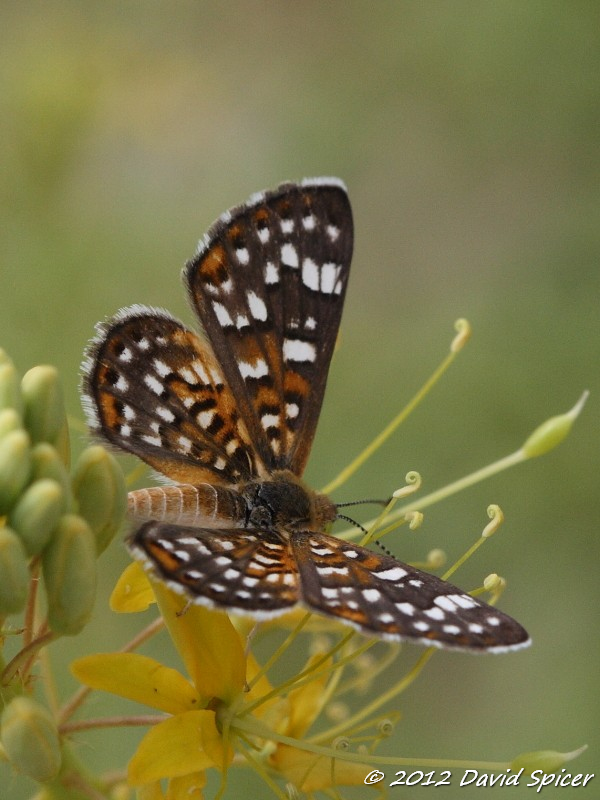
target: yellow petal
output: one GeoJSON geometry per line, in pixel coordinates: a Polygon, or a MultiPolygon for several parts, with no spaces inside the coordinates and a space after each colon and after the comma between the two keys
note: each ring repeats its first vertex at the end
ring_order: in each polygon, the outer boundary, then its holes
{"type": "Polygon", "coordinates": [[[110,600],[110,608],[116,612],[127,613],[143,611],[147,609],[149,605],[155,602],[155,597],[148,579],[142,568],[137,562],[133,562],[122,573],[113,590],[110,600]]]}
{"type": "Polygon", "coordinates": [[[336,760],[332,767],[332,761],[329,757],[319,756],[285,745],[279,745],[271,761],[274,767],[301,792],[306,793],[343,785],[363,785],[365,777],[373,768],[367,765],[348,761],[336,760]]]}
{"type": "MultiPolygon", "coordinates": [[[[270,729],[282,732],[287,732],[288,708],[288,701],[285,696],[276,695],[257,706],[251,714],[259,719],[270,729]]],[[[248,653],[246,661],[246,672],[248,684],[252,686],[249,692],[244,694],[244,702],[249,704],[270,693],[273,687],[264,673],[253,685],[253,680],[260,670],[260,666],[254,657],[252,653],[248,653]]]]}
{"type": "Polygon", "coordinates": [[[111,653],[86,656],[71,663],[71,670],[76,678],[86,685],[96,689],[100,689],[139,702],[168,713],[175,714],[201,707],[201,701],[193,685],[176,670],[162,665],[153,659],[142,655],[131,653],[111,653]]]}
{"type": "Polygon", "coordinates": [[[209,710],[199,710],[186,712],[169,718],[153,727],[144,737],[128,766],[128,779],[130,784],[137,785],[154,782],[163,778],[173,778],[198,772],[209,767],[223,768],[225,762],[223,744],[215,723],[215,713],[209,710]]]}
{"type": "MultiPolygon", "coordinates": [[[[308,612],[303,607],[297,607],[286,613],[271,619],[262,620],[260,629],[262,633],[271,629],[282,630],[294,630],[301,621],[307,616],[308,612]]],[[[332,618],[328,618],[315,614],[309,614],[310,618],[303,626],[302,630],[306,633],[317,633],[333,631],[337,633],[341,630],[348,630],[339,622],[332,618]]],[[[249,633],[254,626],[254,622],[248,617],[240,617],[236,619],[236,627],[242,634],[249,633]]]]}
{"type": "Polygon", "coordinates": [[[186,800],[203,800],[204,796],[203,789],[206,783],[206,772],[198,772],[187,775],[170,779],[166,795],[166,800],[181,800],[183,797],[186,800]]]}
{"type": "MultiPolygon", "coordinates": [[[[273,688],[270,682],[264,673],[263,673],[256,683],[252,685],[252,689],[245,696],[248,701],[253,701],[269,693],[273,688]]],[[[248,683],[252,684],[261,667],[251,652],[247,654],[246,663],[246,678],[248,683]]]]}
{"type": "Polygon", "coordinates": [[[159,583],[152,583],[161,612],[174,643],[184,662],[187,670],[200,693],[207,698],[215,697],[229,702],[241,692],[245,684],[245,659],[242,641],[226,614],[189,603],[181,596],[159,583]]]}
{"type": "Polygon", "coordinates": [[[137,800],[165,800],[165,796],[161,787],[160,782],[154,782],[156,783],[147,784],[138,788],[136,794],[137,800]]]}
{"type": "MultiPolygon", "coordinates": [[[[285,734],[294,738],[301,739],[319,714],[326,699],[325,686],[330,676],[330,672],[325,672],[312,681],[288,692],[289,712],[289,718],[285,734]]],[[[314,654],[308,661],[302,671],[309,669],[317,662],[322,661],[323,654],[314,654]]],[[[331,658],[319,666],[324,668],[331,663],[331,658]]]]}

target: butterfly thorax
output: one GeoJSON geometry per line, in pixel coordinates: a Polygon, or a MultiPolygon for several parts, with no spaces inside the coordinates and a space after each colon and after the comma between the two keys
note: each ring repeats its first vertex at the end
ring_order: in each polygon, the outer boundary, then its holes
{"type": "Polygon", "coordinates": [[[240,491],[247,504],[247,526],[251,528],[282,531],[291,530],[304,530],[321,531],[336,519],[336,507],[327,497],[308,488],[299,478],[289,471],[280,471],[273,474],[272,480],[247,483],[240,491]]]}
{"type": "Polygon", "coordinates": [[[336,507],[326,496],[312,490],[289,470],[275,471],[270,479],[249,481],[235,486],[204,483],[196,485],[188,484],[177,484],[136,490],[129,493],[129,517],[137,521],[153,519],[171,523],[213,527],[217,528],[234,527],[285,532],[297,530],[323,531],[336,517],[336,507]]]}

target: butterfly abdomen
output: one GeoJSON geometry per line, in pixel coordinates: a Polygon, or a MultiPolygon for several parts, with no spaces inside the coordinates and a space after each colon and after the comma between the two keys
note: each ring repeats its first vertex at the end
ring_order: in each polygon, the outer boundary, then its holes
{"type": "Polygon", "coordinates": [[[220,527],[245,526],[247,518],[247,503],[237,490],[222,486],[203,483],[198,485],[182,484],[141,489],[130,492],[128,496],[128,515],[131,520],[139,521],[154,520],[176,524],[185,525],[220,527]]]}

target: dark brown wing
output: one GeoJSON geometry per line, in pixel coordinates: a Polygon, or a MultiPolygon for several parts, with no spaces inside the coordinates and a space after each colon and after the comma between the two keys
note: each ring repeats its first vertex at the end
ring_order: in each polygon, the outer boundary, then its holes
{"type": "Polygon", "coordinates": [[[389,556],[374,553],[364,548],[327,535],[303,532],[292,534],[292,551],[299,569],[301,601],[310,609],[351,624],[364,633],[394,640],[405,640],[452,649],[499,652],[519,649],[530,644],[528,634],[514,619],[435,576],[404,564],[389,556]]]}
{"type": "Polygon", "coordinates": [[[353,241],[352,215],[345,188],[337,179],[314,179],[299,184],[285,184],[274,191],[255,195],[248,203],[225,213],[211,228],[183,273],[189,294],[236,401],[253,444],[268,470],[288,468],[300,476],[308,458],[323,398],[327,375],[338,331],[349,272],[353,241]]]}

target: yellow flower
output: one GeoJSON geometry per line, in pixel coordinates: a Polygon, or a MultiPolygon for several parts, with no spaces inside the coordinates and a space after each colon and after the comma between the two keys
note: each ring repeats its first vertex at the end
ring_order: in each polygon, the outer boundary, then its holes
{"type": "Polygon", "coordinates": [[[139,788],[140,800],[188,798],[202,799],[206,769],[215,769],[225,774],[237,751],[237,761],[247,760],[268,781],[277,775],[303,792],[340,785],[361,784],[370,767],[350,762],[335,767],[336,750],[310,745],[303,739],[328,700],[327,686],[332,677],[333,659],[326,654],[312,655],[297,677],[275,690],[252,655],[244,652],[243,639],[226,614],[190,604],[162,584],[151,584],[137,563],[126,569],[112,594],[111,605],[116,611],[140,611],[156,599],[166,626],[184,664],[187,676],[146,656],[133,653],[94,654],[74,661],[72,671],[83,684],[136,701],[166,714],[144,736],[128,765],[128,783],[139,788]],[[160,788],[161,779],[169,779],[166,794],[160,788]]]}
{"type": "MultiPolygon", "coordinates": [[[[152,727],[143,739],[129,764],[128,776],[130,784],[137,786],[152,784],[163,778],[177,779],[178,786],[185,777],[188,788],[201,790],[205,780],[199,775],[208,767],[222,769],[230,763],[232,756],[231,748],[226,746],[216,726],[215,707],[218,701],[229,702],[242,691],[244,684],[244,656],[240,638],[227,617],[196,606],[183,610],[184,602],[164,587],[156,586],[155,590],[172,637],[182,656],[189,678],[149,657],[133,653],[96,654],[79,659],[71,665],[73,672],[80,681],[93,688],[107,691],[149,706],[169,715],[152,727]]],[[[149,586],[143,573],[136,567],[130,567],[120,581],[113,597],[113,607],[121,605],[123,610],[131,610],[126,605],[143,607],[143,598],[148,599],[149,586]],[[130,591],[124,590],[124,584],[129,584],[130,591]]]]}

